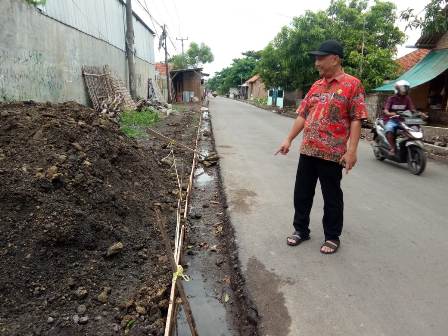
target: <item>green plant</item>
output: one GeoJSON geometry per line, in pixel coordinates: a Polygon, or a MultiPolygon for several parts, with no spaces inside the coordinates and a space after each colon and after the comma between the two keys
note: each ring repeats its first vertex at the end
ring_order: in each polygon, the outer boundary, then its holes
{"type": "Polygon", "coordinates": [[[189,110],[189,106],[181,104],[175,104],[174,106],[173,104],[173,109],[178,112],[188,112],[189,110]]]}
{"type": "Polygon", "coordinates": [[[199,44],[192,42],[187,51],[183,54],[175,55],[168,61],[173,65],[174,69],[183,69],[191,67],[195,68],[203,65],[204,64],[213,62],[214,57],[211,51],[210,47],[209,47],[203,43],[199,44]]]}
{"type": "Polygon", "coordinates": [[[406,29],[422,29],[422,35],[442,34],[448,31],[448,0],[432,0],[423,8],[425,9],[419,12],[420,13],[415,13],[414,9],[409,8],[401,12],[400,17],[403,20],[407,21],[406,29]]]}
{"type": "Polygon", "coordinates": [[[158,112],[148,108],[141,111],[125,111],[121,114],[120,119],[120,127],[123,132],[129,137],[136,138],[142,138],[146,136],[145,128],[159,121],[160,119],[158,112]]]}
{"type": "Polygon", "coordinates": [[[257,105],[267,105],[267,99],[268,101],[267,97],[263,97],[265,98],[255,98],[254,101],[257,105]]]}
{"type": "Polygon", "coordinates": [[[260,53],[252,51],[249,51],[242,53],[244,57],[234,59],[231,65],[223,69],[215,74],[207,83],[207,87],[212,91],[216,91],[220,94],[228,93],[229,89],[233,87],[237,87],[254,75],[255,75],[255,71],[256,65],[260,57],[260,53]]]}
{"type": "Polygon", "coordinates": [[[393,60],[396,50],[396,46],[403,42],[405,36],[395,24],[396,17],[396,8],[392,2],[376,0],[368,7],[369,2],[365,0],[333,0],[327,9],[314,12],[308,11],[304,14],[294,18],[288,26],[283,27],[272,42],[261,52],[261,59],[257,63],[256,71],[261,77],[266,87],[281,87],[287,90],[300,89],[306,91],[309,87],[319,76],[314,67],[314,59],[308,55],[309,51],[316,50],[321,42],[328,39],[337,39],[344,45],[345,54],[343,65],[346,72],[361,79],[367,91],[378,86],[387,78],[396,78],[398,67],[393,60]]]}
{"type": "Polygon", "coordinates": [[[24,0],[27,2],[33,5],[44,5],[46,4],[46,0],[24,0]]]}

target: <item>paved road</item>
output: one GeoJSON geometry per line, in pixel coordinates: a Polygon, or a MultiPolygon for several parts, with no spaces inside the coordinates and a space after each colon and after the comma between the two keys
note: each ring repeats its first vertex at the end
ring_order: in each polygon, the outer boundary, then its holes
{"type": "Polygon", "coordinates": [[[285,238],[292,230],[291,222],[293,214],[292,196],[298,155],[298,140],[287,157],[273,156],[275,150],[289,130],[293,120],[243,103],[223,98],[211,99],[210,107],[217,149],[222,158],[221,165],[231,218],[236,231],[240,258],[250,291],[262,316],[263,334],[276,336],[291,335],[401,335],[448,335],[448,165],[430,161],[424,174],[418,177],[412,175],[403,167],[392,163],[375,161],[367,141],[359,144],[359,166],[343,179],[345,202],[345,223],[341,249],[333,256],[320,255],[319,250],[323,237],[321,222],[323,203],[318,185],[311,217],[311,240],[298,247],[291,248],[286,245],[285,238]]]}

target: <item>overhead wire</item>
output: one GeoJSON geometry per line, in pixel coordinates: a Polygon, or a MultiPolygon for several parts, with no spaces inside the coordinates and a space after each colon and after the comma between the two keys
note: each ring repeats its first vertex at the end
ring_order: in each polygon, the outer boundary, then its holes
{"type": "Polygon", "coordinates": [[[176,3],[176,0],[171,0],[173,4],[174,9],[177,17],[178,23],[178,30],[179,30],[178,32],[180,36],[181,34],[181,27],[182,23],[179,13],[176,3]]]}
{"type": "Polygon", "coordinates": [[[139,0],[138,0],[140,4],[148,15],[152,24],[157,37],[159,37],[159,35],[156,27],[155,20],[152,15],[150,15],[149,9],[146,0],[144,0],[144,8],[142,5],[139,0]]]}
{"type": "MultiPolygon", "coordinates": [[[[162,24],[159,23],[153,16],[150,12],[148,6],[146,2],[146,0],[142,0],[144,1],[144,4],[142,4],[141,0],[137,0],[137,1],[145,12],[147,13],[150,18],[150,19],[153,23],[154,27],[155,27],[154,21],[162,30],[164,29],[162,24]]],[[[177,47],[176,46],[171,37],[168,33],[168,25],[165,25],[166,28],[165,29],[167,36],[176,53],[178,53],[177,47]]],[[[166,6],[164,2],[162,1],[164,5],[165,11],[169,14],[166,6]]],[[[161,37],[162,36],[157,33],[159,32],[156,32],[157,37],[160,39],[161,37]]]]}
{"type": "Polygon", "coordinates": [[[160,27],[164,26],[158,22],[153,16],[150,12],[148,6],[146,2],[146,0],[144,0],[145,4],[143,5],[141,1],[142,0],[137,0],[141,7],[146,13],[150,18],[150,19],[153,24],[153,25],[155,29],[156,24],[160,27]]]}

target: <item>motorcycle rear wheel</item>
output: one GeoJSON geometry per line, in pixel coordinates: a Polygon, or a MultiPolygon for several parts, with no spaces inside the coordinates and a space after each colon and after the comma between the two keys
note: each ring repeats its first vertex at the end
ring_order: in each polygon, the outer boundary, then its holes
{"type": "Polygon", "coordinates": [[[416,175],[420,175],[425,170],[426,164],[426,156],[423,150],[419,147],[415,146],[412,146],[409,148],[407,162],[408,163],[408,167],[412,174],[416,175]]]}

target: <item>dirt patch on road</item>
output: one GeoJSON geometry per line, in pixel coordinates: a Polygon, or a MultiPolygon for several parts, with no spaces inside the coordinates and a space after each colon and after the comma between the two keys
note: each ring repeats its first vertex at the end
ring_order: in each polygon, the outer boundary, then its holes
{"type": "Polygon", "coordinates": [[[288,335],[290,330],[291,318],[287,309],[284,295],[280,291],[280,287],[282,284],[282,280],[274,273],[268,271],[262,263],[255,258],[250,258],[247,266],[248,282],[253,291],[253,295],[256,295],[259,299],[258,305],[263,308],[262,310],[266,312],[262,318],[260,328],[262,334],[279,336],[288,335]],[[269,307],[275,307],[275,309],[269,309],[269,307]]]}
{"type": "Polygon", "coordinates": [[[250,213],[254,207],[256,203],[255,198],[257,195],[256,193],[250,190],[244,189],[239,189],[235,190],[231,190],[233,197],[233,201],[230,202],[231,208],[234,211],[238,213],[250,213]]]}
{"type": "MultiPolygon", "coordinates": [[[[76,103],[48,104],[27,102],[0,104],[0,334],[5,335],[117,335],[128,331],[130,335],[162,335],[167,307],[171,272],[155,221],[152,204],[159,203],[170,224],[169,231],[173,235],[176,201],[176,181],[173,177],[171,168],[160,161],[171,152],[167,145],[150,138],[142,144],[126,137],[115,123],[99,116],[91,109],[76,103]]],[[[197,112],[187,111],[161,121],[157,128],[170,137],[191,145],[194,143],[197,112]]],[[[178,152],[177,156],[185,158],[185,167],[191,160],[191,153],[178,152]]],[[[185,182],[189,172],[185,169],[185,182]]]]}

